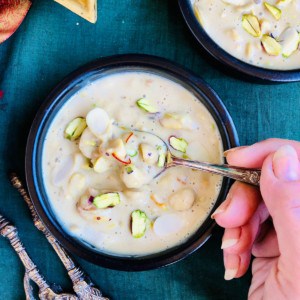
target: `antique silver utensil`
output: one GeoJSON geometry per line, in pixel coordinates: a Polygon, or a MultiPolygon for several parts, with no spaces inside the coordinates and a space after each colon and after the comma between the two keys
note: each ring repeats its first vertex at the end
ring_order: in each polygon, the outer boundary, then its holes
{"type": "Polygon", "coordinates": [[[152,137],[160,141],[154,143],[152,139],[153,144],[158,144],[165,148],[165,158],[163,168],[153,177],[156,178],[160,175],[166,170],[171,167],[180,166],[186,167],[227,177],[235,180],[247,183],[252,185],[259,186],[261,173],[261,169],[255,169],[239,167],[226,164],[213,164],[205,162],[195,161],[187,159],[180,158],[175,156],[171,151],[169,145],[161,138],[155,134],[151,132],[144,131],[132,128],[127,128],[115,123],[114,125],[120,130],[131,132],[135,132],[141,135],[143,140],[148,140],[152,137]]]}
{"type": "Polygon", "coordinates": [[[87,275],[83,272],[79,266],[75,264],[73,259],[52,235],[44,225],[37,214],[34,207],[32,202],[27,192],[22,183],[16,174],[12,173],[10,176],[10,180],[13,185],[18,191],[21,195],[27,204],[31,213],[35,226],[44,234],[51,245],[59,257],[68,272],[68,274],[71,279],[73,284],[73,288],[79,299],[90,300],[108,300],[108,298],[103,297],[101,291],[97,288],[95,286],[87,275]]]}
{"type": "Polygon", "coordinates": [[[164,170],[171,167],[178,166],[182,166],[207,172],[219,175],[233,179],[242,182],[257,186],[259,186],[260,180],[261,170],[257,169],[253,169],[238,167],[226,164],[222,164],[222,165],[196,161],[179,158],[175,156],[170,152],[168,152],[169,156],[166,162],[164,170]]]}
{"type": "Polygon", "coordinates": [[[27,289],[26,294],[26,298],[31,297],[28,299],[33,299],[32,292],[29,282],[31,280],[37,284],[39,288],[39,298],[43,300],[78,300],[77,296],[70,294],[65,293],[59,294],[54,292],[44,278],[39,272],[36,266],[30,258],[18,235],[16,227],[14,226],[1,215],[0,216],[0,233],[3,237],[7,238],[21,260],[24,266],[26,271],[24,279],[24,285],[27,289]]]}

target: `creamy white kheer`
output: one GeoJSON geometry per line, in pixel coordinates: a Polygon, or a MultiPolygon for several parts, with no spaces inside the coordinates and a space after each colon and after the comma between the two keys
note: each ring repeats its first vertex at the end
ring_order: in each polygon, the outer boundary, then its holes
{"type": "Polygon", "coordinates": [[[163,170],[163,165],[166,159],[166,147],[159,139],[152,135],[134,130],[136,129],[157,134],[168,143],[174,154],[180,157],[215,163],[223,163],[222,154],[223,150],[219,132],[214,120],[206,108],[197,100],[193,94],[180,85],[160,76],[144,72],[123,72],[104,77],[83,88],[69,99],[52,122],[46,137],[43,153],[43,167],[44,181],[52,208],[63,228],[71,235],[94,246],[101,251],[115,255],[129,256],[144,255],[161,251],[182,243],[199,228],[208,215],[219,193],[222,179],[218,176],[180,167],[170,168],[153,180],[154,175],[163,170]]]}
{"type": "Polygon", "coordinates": [[[207,1],[197,0],[191,0],[194,9],[195,15],[209,36],[222,48],[230,54],[241,60],[253,65],[269,69],[287,70],[300,69],[300,48],[299,44],[300,40],[300,0],[211,0],[207,1]]]}

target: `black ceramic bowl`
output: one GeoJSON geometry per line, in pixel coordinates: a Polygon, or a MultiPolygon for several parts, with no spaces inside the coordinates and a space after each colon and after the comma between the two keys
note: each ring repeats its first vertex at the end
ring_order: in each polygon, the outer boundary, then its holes
{"type": "Polygon", "coordinates": [[[282,71],[278,70],[274,70],[257,67],[242,61],[234,57],[224,50],[215,42],[210,38],[196,18],[191,4],[189,0],[178,0],[179,5],[184,18],[190,30],[200,44],[217,62],[221,63],[221,67],[226,67],[222,69],[224,69],[228,72],[229,67],[232,74],[239,75],[243,75],[247,78],[256,80],[274,82],[289,82],[300,81],[300,69],[282,71]]]}
{"type": "MultiPolygon", "coordinates": [[[[187,256],[197,249],[209,238],[214,223],[209,216],[198,231],[184,243],[166,251],[150,255],[138,257],[122,257],[105,254],[90,246],[68,235],[63,229],[57,220],[51,208],[43,181],[42,166],[42,153],[45,137],[48,129],[53,119],[66,101],[88,83],[101,77],[123,71],[143,71],[157,74],[177,82],[190,91],[205,105],[217,123],[225,150],[237,145],[238,141],[236,131],[230,116],[220,99],[216,94],[204,81],[188,71],[164,59],[152,56],[134,55],[123,55],[104,58],[89,64],[75,71],[59,84],[50,94],[38,112],[31,129],[28,139],[26,154],[26,178],[29,192],[37,212],[48,229],[63,246],[71,252],[87,260],[104,267],[121,270],[136,271],[158,268],[175,262],[187,256]]],[[[223,201],[229,189],[230,181],[224,178],[220,194],[213,210],[223,201]]]]}

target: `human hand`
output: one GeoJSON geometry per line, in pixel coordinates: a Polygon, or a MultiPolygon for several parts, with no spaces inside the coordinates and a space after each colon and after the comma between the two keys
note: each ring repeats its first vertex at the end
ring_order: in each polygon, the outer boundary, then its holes
{"type": "Polygon", "coordinates": [[[252,266],[253,277],[249,292],[249,299],[300,299],[300,286],[298,282],[300,277],[300,164],[299,160],[300,154],[300,142],[277,139],[270,139],[247,147],[240,147],[228,151],[226,156],[228,164],[252,168],[262,168],[260,191],[252,186],[237,182],[234,183],[226,199],[212,216],[220,226],[225,228],[222,242],[225,270],[225,280],[241,277],[248,269],[252,253],[255,257],[252,266]]]}

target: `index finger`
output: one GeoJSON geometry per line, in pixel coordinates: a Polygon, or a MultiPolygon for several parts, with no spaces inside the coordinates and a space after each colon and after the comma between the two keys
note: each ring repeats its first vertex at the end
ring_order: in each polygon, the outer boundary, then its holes
{"type": "Polygon", "coordinates": [[[265,159],[266,159],[269,154],[274,152],[282,146],[287,145],[291,145],[297,152],[300,159],[300,142],[282,139],[278,139],[272,138],[273,139],[268,139],[264,141],[256,143],[250,146],[230,149],[225,154],[228,163],[232,165],[245,167],[252,168],[261,168],[265,159]]]}

